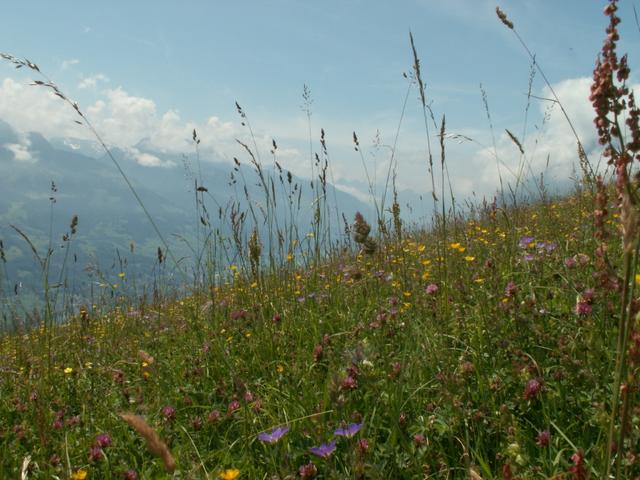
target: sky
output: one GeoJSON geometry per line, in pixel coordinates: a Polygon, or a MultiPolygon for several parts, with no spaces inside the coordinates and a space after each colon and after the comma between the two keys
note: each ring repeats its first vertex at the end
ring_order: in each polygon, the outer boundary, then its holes
{"type": "MultiPolygon", "coordinates": [[[[564,179],[574,171],[577,147],[568,125],[552,102],[527,97],[532,62],[514,35],[497,20],[494,9],[498,4],[513,22],[561,99],[594,163],[598,155],[592,123],[593,114],[587,98],[591,75],[608,20],[602,13],[605,2],[598,0],[327,0],[320,3],[302,0],[184,1],[150,0],[94,2],[32,0],[5,4],[0,27],[0,51],[31,60],[76,102],[108,143],[129,151],[133,160],[150,168],[179,168],[162,158],[162,153],[193,155],[192,129],[199,131],[201,161],[232,162],[233,156],[247,160],[236,139],[252,140],[235,108],[237,101],[246,113],[264,162],[270,161],[272,139],[278,143],[277,160],[302,178],[311,176],[309,134],[311,129],[311,153],[320,152],[320,128],[325,130],[334,181],[341,188],[367,200],[366,168],[375,183],[383,182],[390,163],[390,147],[398,133],[396,153],[398,187],[422,194],[432,190],[427,165],[427,140],[418,91],[403,74],[411,74],[413,61],[408,32],[412,31],[421,64],[426,96],[438,125],[446,115],[447,164],[455,193],[460,198],[489,195],[497,188],[499,175],[514,183],[521,169],[535,175],[544,170],[548,178],[564,179]],[[524,157],[506,134],[508,128],[524,146],[524,157]],[[309,118],[303,107],[304,84],[310,90],[309,118]],[[353,149],[352,137],[354,130],[360,139],[362,158],[353,149]],[[488,119],[480,84],[490,111],[488,119]]],[[[0,65],[0,117],[22,132],[37,131],[48,137],[92,138],[87,129],[75,123],[73,111],[44,89],[28,85],[35,72],[16,70],[6,62],[0,65]]],[[[629,52],[634,89],[639,80],[635,67],[640,61],[640,31],[632,8],[640,9],[640,0],[621,0],[621,51],[629,52]]],[[[10,145],[16,160],[37,163],[25,134],[20,144],[10,145]]],[[[536,72],[530,90],[534,96],[548,98],[551,92],[536,72]]],[[[440,159],[439,140],[431,122],[429,138],[435,157],[440,159]]]]}

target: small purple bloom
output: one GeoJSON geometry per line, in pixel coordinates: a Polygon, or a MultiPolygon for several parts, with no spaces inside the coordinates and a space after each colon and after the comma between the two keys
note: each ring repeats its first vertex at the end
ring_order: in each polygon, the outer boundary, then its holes
{"type": "Polygon", "coordinates": [[[104,458],[104,454],[102,449],[98,446],[92,446],[89,450],[89,461],[92,462],[97,462],[103,459],[104,458]]]}
{"type": "Polygon", "coordinates": [[[426,294],[431,295],[433,295],[437,293],[439,289],[438,285],[432,283],[428,285],[425,290],[426,294]]]}
{"type": "Polygon", "coordinates": [[[593,308],[591,304],[581,299],[576,302],[575,313],[579,316],[585,316],[590,314],[591,313],[593,308]]]}
{"type": "Polygon", "coordinates": [[[357,447],[360,454],[364,454],[368,451],[370,446],[368,440],[363,438],[357,441],[357,447]]]}
{"type": "Polygon", "coordinates": [[[550,432],[547,430],[539,432],[538,431],[536,443],[539,447],[543,447],[549,444],[550,438],[550,432]]]}
{"type": "Polygon", "coordinates": [[[280,440],[289,430],[289,427],[278,427],[274,428],[271,432],[263,432],[258,435],[258,439],[264,442],[273,444],[280,440]]]}
{"type": "Polygon", "coordinates": [[[238,400],[234,399],[229,404],[227,410],[227,415],[231,415],[231,414],[240,408],[240,403],[238,400]]]}
{"type": "Polygon", "coordinates": [[[328,444],[322,444],[317,447],[313,447],[309,449],[310,453],[323,458],[327,458],[335,451],[336,447],[336,441],[334,440],[328,444]]]}
{"type": "Polygon", "coordinates": [[[518,289],[517,285],[512,281],[509,281],[506,287],[505,288],[505,296],[508,297],[513,297],[516,293],[518,289]]]}
{"type": "Polygon", "coordinates": [[[343,428],[338,428],[334,431],[334,435],[337,436],[352,437],[362,428],[363,424],[361,423],[350,423],[347,427],[343,428]]]}
{"type": "Polygon", "coordinates": [[[520,238],[519,243],[519,247],[524,249],[528,248],[531,243],[535,241],[535,237],[531,236],[524,236],[520,238]]]}
{"type": "Polygon", "coordinates": [[[111,438],[108,434],[104,433],[102,433],[97,436],[94,443],[94,446],[98,446],[102,448],[105,448],[111,446],[112,442],[111,438]]]}
{"type": "Polygon", "coordinates": [[[564,260],[564,264],[566,268],[573,268],[576,266],[577,262],[575,257],[569,257],[564,260]]]}
{"type": "Polygon", "coordinates": [[[127,469],[123,474],[123,478],[126,480],[137,480],[138,478],[138,476],[135,470],[131,469],[127,469]]]}
{"type": "Polygon", "coordinates": [[[166,420],[172,420],[174,419],[176,414],[176,410],[173,406],[167,405],[161,409],[162,416],[163,415],[164,416],[166,420]]]}
{"type": "Polygon", "coordinates": [[[525,387],[523,396],[525,400],[531,400],[538,396],[541,390],[542,386],[541,382],[536,379],[530,379],[527,383],[525,387]]]}
{"type": "Polygon", "coordinates": [[[535,260],[535,256],[531,254],[527,254],[523,256],[523,260],[527,262],[530,262],[535,260]]]}
{"type": "Polygon", "coordinates": [[[420,447],[421,446],[426,445],[427,441],[426,437],[422,434],[419,433],[414,435],[413,440],[416,447],[420,447]]]}

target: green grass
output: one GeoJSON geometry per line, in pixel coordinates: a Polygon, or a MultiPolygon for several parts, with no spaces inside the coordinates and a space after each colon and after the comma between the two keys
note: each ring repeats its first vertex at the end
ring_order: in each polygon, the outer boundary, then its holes
{"type": "MultiPolygon", "coordinates": [[[[5,478],[18,478],[24,457],[30,456],[30,478],[65,478],[83,468],[90,478],[117,478],[133,468],[141,479],[163,476],[163,463],[146,450],[143,440],[118,416],[125,411],[142,415],[167,443],[177,463],[176,478],[215,478],[225,469],[239,469],[242,478],[293,478],[301,466],[313,461],[319,478],[465,478],[471,468],[483,478],[501,477],[504,468],[523,478],[544,478],[570,471],[573,453],[583,450],[587,469],[600,472],[607,438],[608,407],[615,357],[615,309],[620,295],[596,285],[591,193],[583,192],[556,201],[503,211],[489,209],[455,225],[458,234],[444,244],[432,233],[415,231],[400,242],[385,242],[374,255],[343,255],[312,269],[288,269],[255,281],[237,273],[229,283],[181,300],[133,305],[125,302],[113,312],[90,308],[88,318],[52,328],[52,369],[48,371],[46,340],[40,331],[2,337],[0,345],[2,392],[0,399],[0,471],[5,478]],[[331,440],[336,427],[362,422],[362,429],[352,438],[338,438],[336,450],[326,459],[313,456],[308,449],[331,440]],[[291,429],[275,445],[259,441],[256,435],[284,424],[291,429]],[[112,438],[99,460],[89,461],[89,450],[102,432],[112,438]],[[591,313],[576,314],[576,297],[587,291],[591,313]],[[537,435],[545,430],[550,433],[549,445],[537,445],[537,435]],[[439,259],[443,247],[447,250],[446,269],[439,259]],[[169,419],[162,413],[165,406],[176,408],[169,419]],[[450,281],[446,284],[437,273],[445,271],[450,281]],[[575,266],[567,267],[566,258],[576,258],[575,266]],[[435,293],[425,291],[429,284],[439,287],[435,293]],[[154,358],[145,362],[140,349],[154,358]],[[525,245],[521,238],[536,237],[525,245]]],[[[610,258],[617,257],[616,244],[611,242],[610,258]]]]}
{"type": "MultiPolygon", "coordinates": [[[[326,193],[329,154],[321,134],[322,156],[310,165],[321,173],[314,184],[312,234],[301,237],[296,220],[301,209],[299,189],[279,171],[280,183],[264,170],[258,152],[243,144],[265,196],[263,206],[251,199],[241,170],[247,209],[234,202],[217,220],[230,219],[231,239],[215,234],[204,198],[205,188],[196,195],[197,226],[192,294],[180,299],[166,287],[154,291],[153,299],[119,296],[60,322],[48,296],[49,254],[42,265],[46,306],[38,329],[18,329],[0,337],[0,478],[245,478],[249,479],[532,478],[613,478],[640,478],[638,376],[640,337],[637,331],[640,180],[633,165],[638,149],[640,111],[624,88],[627,74],[607,42],[601,56],[615,72],[599,63],[595,73],[598,135],[615,170],[608,191],[578,142],[583,177],[572,194],[552,199],[539,184],[540,201],[524,203],[514,190],[510,208],[502,189],[500,205],[473,206],[462,215],[450,189],[451,205],[446,204],[445,118],[440,127],[440,188],[432,229],[404,227],[396,199],[394,145],[384,195],[392,192],[391,218],[386,218],[383,198],[375,202],[377,218],[356,217],[351,228],[352,241],[333,244],[336,234],[326,193]],[[284,199],[289,221],[279,226],[275,204],[284,199]],[[277,427],[287,430],[280,438],[263,441],[277,427]],[[621,128],[622,118],[629,112],[628,131],[621,128]]],[[[416,49],[410,87],[419,86],[428,137],[428,114],[416,49]]],[[[609,42],[616,42],[616,3],[611,0],[605,13],[610,17],[609,42]]],[[[3,53],[4,60],[40,72],[33,63],[3,53]]],[[[530,52],[504,13],[498,9],[499,18],[530,52]]],[[[158,249],[158,273],[172,255],[158,249]]],[[[510,134],[522,153],[522,172],[530,158],[517,138],[510,134]]],[[[37,84],[65,96],[49,80],[37,84]]],[[[246,112],[237,104],[238,113],[250,130],[246,112]]],[[[517,177],[515,190],[528,179],[517,177]]]]}

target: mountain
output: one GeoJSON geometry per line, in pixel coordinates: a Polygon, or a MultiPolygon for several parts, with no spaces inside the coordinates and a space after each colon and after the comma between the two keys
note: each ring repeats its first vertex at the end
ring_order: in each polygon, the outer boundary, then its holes
{"type": "MultiPolygon", "coordinates": [[[[18,291],[37,295],[42,285],[41,267],[23,233],[29,239],[42,261],[48,259],[47,250],[51,247],[49,283],[61,281],[82,297],[99,286],[122,283],[117,274],[126,271],[126,279],[138,278],[138,286],[153,281],[157,266],[157,250],[162,244],[154,229],[110,158],[93,143],[74,139],[46,139],[35,131],[22,136],[0,119],[0,191],[0,233],[7,262],[7,278],[0,277],[0,285],[5,293],[18,291]],[[71,242],[64,241],[74,214],[78,217],[77,234],[71,237],[71,242]],[[63,263],[68,270],[60,274],[63,263]]],[[[167,154],[138,147],[131,150],[112,149],[112,153],[125,173],[176,257],[182,259],[184,270],[191,270],[197,241],[208,232],[227,239],[232,237],[231,213],[236,210],[238,218],[244,211],[244,240],[257,227],[265,244],[267,235],[263,214],[265,210],[265,194],[253,166],[202,162],[202,179],[197,182],[208,191],[200,193],[209,217],[196,207],[194,166],[183,156],[167,154]],[[145,166],[136,161],[141,155],[157,159],[162,166],[145,166]]],[[[302,237],[311,230],[316,194],[309,186],[309,182],[273,168],[264,168],[263,173],[277,200],[275,219],[282,230],[293,222],[302,237]]],[[[350,222],[357,210],[371,216],[372,208],[346,192],[327,186],[327,197],[331,205],[332,231],[344,233],[344,221],[335,212],[334,199],[340,213],[350,222]]]]}

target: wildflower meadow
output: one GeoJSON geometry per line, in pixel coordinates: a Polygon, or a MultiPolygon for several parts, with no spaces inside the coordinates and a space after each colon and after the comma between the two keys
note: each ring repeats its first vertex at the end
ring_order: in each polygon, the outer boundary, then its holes
{"type": "MultiPolygon", "coordinates": [[[[604,43],[594,70],[591,92],[594,124],[603,150],[601,159],[588,158],[578,138],[575,147],[579,169],[570,191],[549,194],[541,184],[536,195],[525,198],[506,191],[463,208],[446,190],[446,120],[436,118],[440,134],[425,167],[443,179],[430,224],[418,225],[403,221],[402,208],[393,198],[393,175],[390,171],[388,198],[374,198],[372,213],[342,219],[327,201],[329,148],[323,134],[312,187],[317,200],[308,226],[296,228],[296,192],[286,172],[264,170],[253,145],[243,145],[252,176],[264,195],[262,211],[238,208],[227,213],[231,233],[216,235],[214,208],[207,208],[207,185],[197,185],[195,208],[200,221],[198,262],[193,261],[195,276],[178,291],[161,277],[171,270],[178,279],[182,267],[159,232],[156,287],[138,295],[113,295],[59,315],[52,305],[54,293],[46,285],[36,324],[11,323],[0,337],[0,478],[43,479],[407,479],[411,478],[532,479],[640,478],[640,412],[638,371],[640,364],[638,241],[640,178],[635,162],[640,160],[640,111],[627,82],[633,59],[619,53],[617,0],[608,1],[603,18],[604,43]],[[286,204],[285,215],[275,213],[278,202],[286,204]]],[[[3,60],[34,73],[36,86],[60,96],[61,108],[72,108],[86,127],[93,128],[87,115],[30,60],[3,53],[3,60]]],[[[419,55],[410,37],[414,62],[410,85],[428,116],[419,55]]],[[[496,20],[527,47],[507,12],[498,9],[496,20]]],[[[117,278],[122,290],[131,281],[125,267],[117,278]]],[[[69,229],[69,240],[83,224],[77,217],[69,229]]],[[[250,126],[248,114],[237,104],[238,115],[250,126]]],[[[533,63],[543,76],[544,58],[533,63]]],[[[362,148],[354,132],[353,149],[362,148]]],[[[145,221],[155,221],[145,208],[145,221]]]]}

